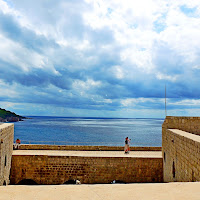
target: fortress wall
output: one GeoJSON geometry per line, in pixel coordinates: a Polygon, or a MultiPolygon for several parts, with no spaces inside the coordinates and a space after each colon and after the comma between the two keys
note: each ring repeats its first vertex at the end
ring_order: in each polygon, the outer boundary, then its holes
{"type": "Polygon", "coordinates": [[[162,158],[147,158],[125,157],[92,157],[70,156],[54,156],[40,155],[36,156],[24,155],[13,155],[12,161],[11,176],[11,184],[17,184],[21,181],[25,179],[30,179],[34,181],[38,184],[62,184],[70,180],[77,179],[81,181],[81,183],[91,184],[100,183],[111,183],[111,181],[115,180],[127,183],[131,183],[162,182],[163,180],[163,173],[162,158]]]}
{"type": "Polygon", "coordinates": [[[168,129],[163,136],[163,176],[164,182],[176,182],[174,181],[183,182],[187,182],[200,181],[200,136],[176,129],[168,129]]]}
{"type": "Polygon", "coordinates": [[[177,117],[167,116],[162,126],[162,146],[163,168],[163,176],[164,182],[179,181],[194,181],[199,180],[200,172],[200,168],[199,155],[200,151],[199,147],[200,123],[200,117],[177,117]],[[182,136],[178,130],[182,130],[182,136]]]}
{"type": "Polygon", "coordinates": [[[9,178],[11,165],[11,161],[13,148],[13,144],[14,128],[14,124],[6,123],[2,124],[0,124],[0,186],[9,184],[9,178]]]}
{"type": "MultiPolygon", "coordinates": [[[[29,144],[22,144],[19,149],[24,150],[69,150],[86,151],[122,151],[124,150],[124,147],[120,146],[86,146],[68,145],[47,145],[29,144]]],[[[131,147],[131,150],[134,151],[160,151],[163,149],[160,147],[131,147]]]]}
{"type": "Polygon", "coordinates": [[[167,116],[162,126],[162,133],[166,131],[168,129],[177,129],[181,130],[198,135],[200,135],[200,117],[179,117],[167,116]]]}

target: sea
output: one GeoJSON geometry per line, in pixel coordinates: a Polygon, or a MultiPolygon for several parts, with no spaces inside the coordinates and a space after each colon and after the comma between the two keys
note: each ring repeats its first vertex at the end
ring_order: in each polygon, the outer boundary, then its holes
{"type": "Polygon", "coordinates": [[[30,116],[29,119],[25,119],[24,121],[16,122],[14,123],[15,127],[14,140],[18,138],[25,144],[43,144],[66,145],[81,145],[120,146],[124,146],[125,137],[129,137],[131,140],[131,146],[162,146],[162,124],[164,121],[164,119],[147,118],[89,118],[67,117],[58,117],[30,116]]]}

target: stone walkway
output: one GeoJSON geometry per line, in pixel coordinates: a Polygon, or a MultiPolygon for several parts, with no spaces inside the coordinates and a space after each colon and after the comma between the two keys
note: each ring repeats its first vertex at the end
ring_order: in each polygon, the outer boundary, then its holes
{"type": "Polygon", "coordinates": [[[39,186],[20,186],[16,185],[2,186],[0,188],[0,200],[122,200],[126,199],[131,200],[200,200],[200,182],[194,182],[192,183],[172,183],[138,184],[110,184],[88,185],[61,185],[39,186]]]}
{"type": "Polygon", "coordinates": [[[94,157],[132,157],[153,158],[162,158],[162,152],[160,151],[132,151],[128,154],[124,154],[124,152],[122,151],[70,151],[52,150],[14,150],[13,153],[13,155],[40,155],[59,156],[75,156],[94,157]]]}

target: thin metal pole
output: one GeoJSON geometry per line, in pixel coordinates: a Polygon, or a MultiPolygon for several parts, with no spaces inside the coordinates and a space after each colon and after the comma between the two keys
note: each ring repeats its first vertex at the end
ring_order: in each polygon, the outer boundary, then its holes
{"type": "Polygon", "coordinates": [[[166,103],[166,84],[165,86],[165,116],[167,116],[167,112],[166,103]]]}

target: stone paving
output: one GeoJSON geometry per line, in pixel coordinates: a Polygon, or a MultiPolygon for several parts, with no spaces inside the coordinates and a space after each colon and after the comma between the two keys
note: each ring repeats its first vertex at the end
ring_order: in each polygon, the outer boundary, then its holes
{"type": "Polygon", "coordinates": [[[200,182],[186,183],[181,183],[177,182],[175,183],[166,183],[144,184],[105,184],[83,185],[62,185],[40,186],[30,186],[18,185],[0,186],[0,200],[122,200],[126,199],[131,200],[200,200],[200,182]]]}
{"type": "Polygon", "coordinates": [[[92,157],[130,157],[155,158],[162,158],[162,152],[160,151],[132,151],[128,154],[126,154],[122,151],[70,151],[52,150],[14,150],[13,153],[13,155],[40,155],[59,156],[73,156],[92,157]]]}

